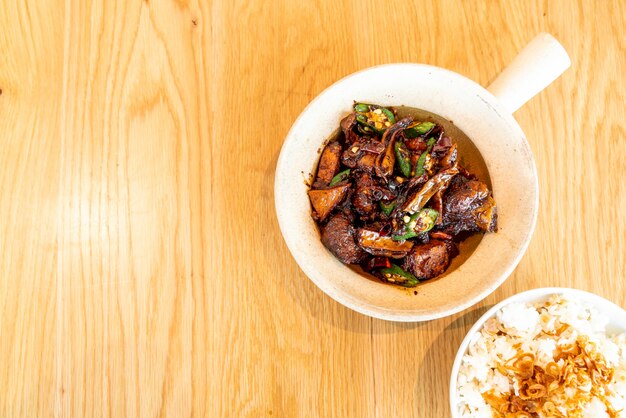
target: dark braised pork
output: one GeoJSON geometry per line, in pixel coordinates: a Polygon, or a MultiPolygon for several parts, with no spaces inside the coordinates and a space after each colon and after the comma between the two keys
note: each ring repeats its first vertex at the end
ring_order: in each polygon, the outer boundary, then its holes
{"type": "Polygon", "coordinates": [[[327,217],[342,201],[350,189],[350,184],[343,184],[325,189],[309,190],[308,194],[314,210],[313,217],[318,221],[324,221],[327,217]]]}
{"type": "Polygon", "coordinates": [[[452,183],[444,195],[443,200],[442,230],[451,234],[456,235],[462,232],[496,232],[497,214],[495,203],[486,184],[477,180],[470,180],[459,175],[452,183]]]}
{"type": "Polygon", "coordinates": [[[487,186],[459,164],[457,145],[444,131],[443,127],[431,121],[414,121],[411,116],[397,121],[394,109],[371,104],[355,103],[353,111],[340,122],[341,134],[325,147],[321,154],[315,179],[308,193],[313,210],[312,217],[320,225],[322,243],[344,264],[358,264],[366,271],[386,282],[413,288],[421,280],[431,279],[444,273],[458,252],[457,243],[472,233],[495,232],[497,219],[495,202],[487,186]]]}
{"type": "Polygon", "coordinates": [[[405,270],[411,273],[419,279],[423,280],[433,278],[443,274],[448,267],[452,259],[458,252],[454,243],[447,241],[441,241],[432,239],[427,243],[414,246],[404,259],[402,266],[405,270]]]}
{"type": "Polygon", "coordinates": [[[342,262],[348,264],[358,264],[367,256],[362,248],[358,246],[355,240],[355,230],[349,217],[342,213],[339,213],[332,216],[326,225],[322,227],[321,239],[323,244],[342,262]]]}
{"type": "Polygon", "coordinates": [[[314,187],[322,187],[328,185],[339,170],[340,164],[340,159],[342,151],[342,146],[338,141],[333,141],[326,146],[323,151],[318,166],[317,177],[314,183],[314,187]]]}
{"type": "Polygon", "coordinates": [[[379,217],[380,207],[379,202],[382,200],[388,200],[393,199],[396,195],[387,188],[382,186],[371,176],[367,173],[357,174],[355,180],[355,192],[352,197],[353,210],[357,213],[361,220],[374,220],[379,217]]]}

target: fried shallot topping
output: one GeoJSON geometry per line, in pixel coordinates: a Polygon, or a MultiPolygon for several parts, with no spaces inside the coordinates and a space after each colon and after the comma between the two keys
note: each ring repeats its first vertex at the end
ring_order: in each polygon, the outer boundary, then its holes
{"type": "Polygon", "coordinates": [[[554,360],[542,367],[537,364],[534,354],[524,352],[518,349],[518,353],[497,370],[519,385],[512,393],[496,394],[493,390],[482,394],[484,400],[493,408],[494,416],[500,418],[523,417],[533,418],[541,416],[552,417],[574,418],[583,417],[583,407],[595,397],[603,402],[610,417],[617,418],[619,412],[614,409],[607,398],[611,393],[608,387],[613,378],[614,369],[608,367],[602,354],[597,351],[595,344],[583,336],[579,336],[574,343],[566,346],[559,345],[555,353],[554,360]]]}

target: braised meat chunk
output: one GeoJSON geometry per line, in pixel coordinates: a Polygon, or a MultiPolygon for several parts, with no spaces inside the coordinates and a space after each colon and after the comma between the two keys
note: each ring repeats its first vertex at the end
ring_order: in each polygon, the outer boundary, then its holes
{"type": "Polygon", "coordinates": [[[497,214],[495,202],[486,184],[477,180],[470,180],[461,176],[457,176],[444,195],[443,200],[443,205],[442,230],[453,235],[457,235],[461,232],[495,232],[496,228],[497,214]]]}
{"type": "Polygon", "coordinates": [[[395,198],[395,194],[386,187],[382,186],[371,176],[367,173],[357,173],[355,191],[352,197],[352,203],[354,211],[358,214],[359,218],[364,221],[372,220],[380,213],[380,206],[378,202],[382,200],[387,200],[395,198]]]}
{"type": "Polygon", "coordinates": [[[378,154],[382,153],[385,148],[382,142],[370,137],[358,138],[352,145],[347,146],[341,157],[342,164],[353,169],[355,168],[371,174],[375,174],[375,165],[378,154]]]}
{"type": "Polygon", "coordinates": [[[452,259],[458,252],[454,243],[447,241],[441,241],[433,239],[427,243],[414,246],[413,248],[404,259],[403,268],[414,275],[419,279],[430,279],[443,274],[448,267],[452,259]]]}
{"type": "Polygon", "coordinates": [[[324,227],[322,227],[321,240],[324,245],[342,262],[348,264],[357,264],[365,258],[366,254],[357,244],[355,240],[355,230],[349,217],[342,213],[339,213],[332,216],[324,227]]]}
{"type": "Polygon", "coordinates": [[[321,221],[325,220],[332,210],[344,199],[350,188],[350,184],[343,184],[327,189],[309,190],[308,194],[314,210],[313,216],[316,220],[321,221]]]}
{"type": "Polygon", "coordinates": [[[457,244],[472,234],[496,231],[496,204],[486,184],[460,164],[459,147],[463,145],[444,131],[449,122],[435,116],[417,117],[421,112],[406,113],[396,108],[355,102],[351,113],[341,120],[340,131],[322,150],[315,179],[308,193],[312,209],[312,217],[320,229],[322,243],[344,264],[357,264],[366,272],[386,283],[407,287],[417,286],[420,281],[434,278],[444,273],[458,252],[457,244]]]}
{"type": "Polygon", "coordinates": [[[340,159],[342,151],[342,147],[340,143],[336,141],[333,141],[326,146],[323,151],[319,161],[316,179],[313,186],[320,187],[327,186],[338,171],[340,166],[340,159]]]}

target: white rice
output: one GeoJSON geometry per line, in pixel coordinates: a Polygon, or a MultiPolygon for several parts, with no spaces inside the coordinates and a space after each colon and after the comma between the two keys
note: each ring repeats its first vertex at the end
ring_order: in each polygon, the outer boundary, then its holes
{"type": "Polygon", "coordinates": [[[604,358],[606,367],[613,369],[613,378],[601,391],[604,401],[590,394],[592,384],[573,387],[563,385],[565,396],[580,398],[581,394],[591,398],[575,407],[565,406],[559,402],[564,396],[554,401],[558,411],[565,416],[589,418],[609,417],[605,401],[618,413],[614,416],[626,418],[626,334],[607,336],[606,329],[609,319],[590,306],[579,301],[554,295],[548,301],[534,304],[513,303],[506,306],[484,325],[480,332],[474,335],[469,345],[467,354],[463,357],[457,380],[458,412],[461,417],[482,417],[487,418],[505,416],[495,412],[482,396],[488,392],[503,398],[520,393],[520,382],[513,373],[501,372],[504,365],[521,352],[534,354],[534,365],[543,367],[552,362],[559,349],[575,344],[580,337],[586,336],[591,347],[604,358]],[[560,333],[556,330],[562,329],[565,323],[570,326],[560,333]]]}

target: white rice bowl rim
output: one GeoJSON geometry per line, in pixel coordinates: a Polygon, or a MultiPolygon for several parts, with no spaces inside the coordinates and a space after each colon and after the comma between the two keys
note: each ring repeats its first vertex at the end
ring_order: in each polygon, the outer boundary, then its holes
{"type": "Polygon", "coordinates": [[[566,299],[570,298],[588,304],[610,319],[607,328],[607,335],[626,333],[626,310],[612,302],[598,295],[586,291],[570,288],[550,287],[529,290],[514,295],[496,304],[480,317],[466,335],[457,352],[453,365],[450,379],[449,398],[452,418],[459,418],[457,386],[458,376],[463,357],[466,355],[473,336],[481,330],[487,320],[493,317],[504,307],[512,303],[534,303],[546,301],[553,295],[561,295],[566,299]]]}

